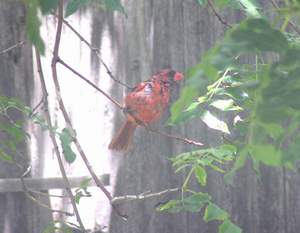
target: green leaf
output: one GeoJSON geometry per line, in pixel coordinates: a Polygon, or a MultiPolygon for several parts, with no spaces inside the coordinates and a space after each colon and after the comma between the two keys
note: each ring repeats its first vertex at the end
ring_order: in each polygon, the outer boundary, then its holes
{"type": "Polygon", "coordinates": [[[236,9],[237,7],[239,4],[238,5],[235,1],[229,0],[216,0],[214,1],[217,7],[222,8],[223,8],[227,6],[233,6],[234,8],[234,5],[236,9]]]}
{"type": "Polygon", "coordinates": [[[24,141],[25,139],[25,134],[21,127],[21,125],[15,124],[10,124],[0,123],[0,129],[4,131],[11,140],[15,142],[13,143],[17,145],[17,144],[24,141]]]}
{"type": "Polygon", "coordinates": [[[281,151],[275,148],[273,145],[269,144],[250,144],[252,145],[248,145],[248,149],[252,157],[252,158],[265,164],[271,166],[279,166],[282,164],[281,159],[281,151]]]}
{"type": "Polygon", "coordinates": [[[71,147],[72,141],[73,143],[73,138],[69,129],[66,128],[65,127],[59,135],[59,138],[61,142],[62,149],[64,156],[65,160],[69,163],[73,163],[74,162],[76,158],[76,154],[73,151],[71,147]]]}
{"type": "Polygon", "coordinates": [[[232,184],[234,175],[235,175],[236,171],[243,167],[245,164],[248,155],[248,151],[245,147],[239,154],[239,155],[236,160],[233,166],[229,172],[224,176],[224,179],[225,183],[230,184],[232,184]]]}
{"type": "Polygon", "coordinates": [[[198,92],[195,88],[191,86],[186,86],[188,87],[183,88],[180,98],[171,106],[171,116],[169,120],[169,123],[172,124],[177,124],[184,121],[188,119],[194,115],[194,111],[193,111],[183,112],[187,105],[197,97],[198,93],[198,92]]]}
{"type": "Polygon", "coordinates": [[[54,10],[56,9],[58,4],[58,0],[38,0],[40,5],[41,11],[43,14],[47,14],[48,13],[52,11],[50,10],[54,10]]]}
{"type": "Polygon", "coordinates": [[[184,111],[186,112],[190,112],[195,110],[200,104],[200,102],[194,102],[192,103],[191,103],[189,107],[184,111]]]}
{"type": "Polygon", "coordinates": [[[197,180],[199,184],[202,184],[200,185],[205,186],[207,181],[207,174],[204,168],[198,165],[194,167],[194,172],[197,180]]]}
{"type": "Polygon", "coordinates": [[[178,200],[171,200],[167,202],[168,203],[163,204],[156,208],[157,211],[166,211],[172,213],[177,213],[181,211],[182,209],[179,204],[182,203],[178,200]]]}
{"type": "Polygon", "coordinates": [[[87,188],[89,185],[92,179],[93,178],[87,178],[85,179],[84,179],[80,182],[80,186],[79,187],[83,189],[87,189],[87,188]]]}
{"type": "Polygon", "coordinates": [[[257,11],[258,7],[253,3],[253,0],[237,0],[241,5],[243,8],[247,13],[249,15],[253,17],[261,17],[261,14],[257,11]]]}
{"type": "Polygon", "coordinates": [[[207,96],[202,96],[198,98],[198,103],[203,104],[201,103],[205,103],[208,99],[207,96]]]}
{"type": "Polygon", "coordinates": [[[26,0],[25,3],[27,12],[26,15],[26,32],[28,37],[31,42],[39,51],[42,55],[44,54],[45,50],[45,46],[40,34],[40,27],[41,23],[38,16],[38,0],[26,0]]]}
{"type": "Polygon", "coordinates": [[[210,106],[212,106],[223,111],[238,111],[242,110],[242,108],[234,104],[236,103],[231,99],[223,100],[224,99],[220,99],[218,100],[217,100],[211,103],[210,106]]]}
{"type": "Polygon", "coordinates": [[[215,204],[213,203],[211,203],[206,207],[203,218],[204,220],[204,221],[208,222],[214,220],[219,220],[223,221],[227,219],[228,217],[228,213],[224,210],[220,208],[215,204]]]}
{"type": "Polygon", "coordinates": [[[285,164],[291,164],[296,165],[296,161],[299,161],[300,159],[300,135],[298,134],[299,135],[295,135],[295,137],[291,138],[289,143],[288,148],[286,148],[283,154],[282,158],[282,162],[285,164]]]}
{"type": "Polygon", "coordinates": [[[282,126],[278,124],[265,122],[258,122],[269,134],[273,139],[278,139],[284,132],[284,130],[282,126]]]}
{"type": "Polygon", "coordinates": [[[123,5],[122,5],[120,0],[104,0],[105,6],[109,9],[113,11],[118,11],[126,15],[125,9],[124,9],[123,5]]]}
{"type": "Polygon", "coordinates": [[[193,212],[199,212],[202,208],[205,205],[211,200],[211,196],[210,195],[206,193],[198,192],[188,197],[183,199],[182,201],[183,205],[183,210],[193,212]]]}
{"type": "Polygon", "coordinates": [[[219,167],[211,163],[211,164],[208,165],[214,170],[220,173],[225,173],[225,171],[219,167]]]}
{"type": "Polygon", "coordinates": [[[227,124],[223,121],[220,120],[209,112],[208,110],[201,115],[201,119],[209,128],[221,131],[225,133],[230,134],[227,124]]]}
{"type": "Polygon", "coordinates": [[[75,201],[78,205],[80,201],[80,200],[83,195],[82,191],[78,191],[77,193],[76,191],[76,194],[74,198],[75,198],[75,201]]]}
{"type": "Polygon", "coordinates": [[[234,224],[228,219],[226,220],[219,226],[218,233],[242,233],[242,232],[241,228],[234,224]]]}
{"type": "Polygon", "coordinates": [[[224,46],[225,46],[232,51],[246,52],[250,52],[252,53],[258,51],[272,51],[276,52],[281,53],[285,52],[288,48],[288,42],[285,36],[278,30],[274,29],[270,26],[269,22],[263,19],[255,19],[251,18],[253,19],[248,19],[241,23],[230,33],[229,40],[224,42],[224,46]]]}
{"type": "Polygon", "coordinates": [[[207,4],[207,0],[196,0],[199,5],[201,6],[205,6],[207,4]]]}
{"type": "Polygon", "coordinates": [[[12,157],[2,150],[0,148],[0,159],[1,159],[8,162],[13,162],[13,161],[12,157]]]}
{"type": "Polygon", "coordinates": [[[237,151],[236,146],[229,144],[223,144],[219,146],[214,148],[210,148],[206,150],[207,152],[208,153],[219,159],[226,161],[231,161],[236,153],[237,151]]]}
{"type": "Polygon", "coordinates": [[[65,17],[67,17],[73,14],[81,8],[85,6],[90,3],[91,0],[70,0],[67,5],[65,13],[65,17]]]}
{"type": "Polygon", "coordinates": [[[207,193],[203,193],[199,192],[181,200],[172,200],[166,203],[166,204],[161,205],[156,209],[159,211],[166,211],[172,213],[176,213],[184,211],[193,212],[199,212],[202,208],[205,205],[210,201],[211,197],[207,193]]]}

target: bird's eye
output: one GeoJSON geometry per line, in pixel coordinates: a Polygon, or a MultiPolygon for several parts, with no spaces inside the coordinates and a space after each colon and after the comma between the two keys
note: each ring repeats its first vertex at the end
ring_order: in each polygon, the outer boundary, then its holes
{"type": "Polygon", "coordinates": [[[149,83],[147,83],[144,90],[146,93],[151,93],[152,92],[152,88],[153,88],[151,84],[149,83]]]}

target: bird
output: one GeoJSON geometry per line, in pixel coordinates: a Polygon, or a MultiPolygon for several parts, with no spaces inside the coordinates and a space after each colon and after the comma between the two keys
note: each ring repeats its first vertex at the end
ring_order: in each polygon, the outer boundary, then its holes
{"type": "Polygon", "coordinates": [[[126,116],[126,120],[125,122],[112,139],[108,147],[110,150],[121,151],[127,151],[131,147],[135,130],[139,126],[148,127],[152,123],[159,120],[164,112],[167,108],[170,101],[170,96],[172,88],[180,81],[184,79],[184,75],[180,72],[169,69],[163,69],[156,73],[151,78],[136,85],[124,98],[125,106],[123,110],[126,116]]]}

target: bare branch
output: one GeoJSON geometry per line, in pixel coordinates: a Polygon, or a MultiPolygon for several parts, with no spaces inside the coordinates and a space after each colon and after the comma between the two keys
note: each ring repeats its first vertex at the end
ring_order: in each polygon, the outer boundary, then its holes
{"type": "MultiPolygon", "coordinates": [[[[116,78],[112,73],[108,66],[101,57],[101,54],[98,48],[92,47],[92,45],[76,30],[67,20],[63,19],[63,22],[76,36],[90,48],[92,52],[94,52],[97,56],[100,62],[104,67],[107,73],[110,77],[113,80],[117,83],[121,85],[122,85],[127,88],[132,89],[132,87],[131,87],[125,83],[116,78]]],[[[56,17],[59,17],[54,13],[52,14],[56,17]]]]}
{"type": "Polygon", "coordinates": [[[149,192],[139,194],[137,195],[127,195],[116,197],[113,198],[111,202],[116,205],[126,203],[126,202],[137,201],[152,198],[156,197],[160,197],[167,194],[177,192],[181,189],[179,188],[173,188],[171,189],[167,189],[159,192],[153,193],[147,193],[149,192]]]}
{"type": "Polygon", "coordinates": [[[59,210],[52,209],[51,207],[43,203],[42,203],[33,196],[28,189],[25,183],[24,178],[24,173],[18,180],[20,181],[22,185],[22,189],[24,192],[27,198],[28,198],[33,202],[38,205],[54,213],[59,213],[63,214],[67,216],[74,216],[74,214],[72,213],[67,212],[59,210]]]}
{"type": "Polygon", "coordinates": [[[203,143],[196,141],[186,138],[185,138],[178,136],[173,135],[168,133],[157,130],[152,129],[148,127],[145,127],[147,131],[148,131],[162,135],[166,137],[171,138],[176,140],[181,141],[187,144],[194,145],[200,147],[206,146],[203,143]]]}
{"type": "Polygon", "coordinates": [[[40,201],[33,197],[34,196],[30,194],[29,191],[25,191],[25,194],[27,198],[28,198],[36,204],[54,213],[58,213],[63,214],[67,216],[72,216],[70,217],[74,216],[74,214],[69,212],[53,209],[49,206],[45,204],[40,202],[40,201]]]}
{"type": "MultiPolygon", "coordinates": [[[[288,23],[291,28],[299,35],[300,35],[300,31],[298,27],[290,20],[289,19],[288,23]]],[[[270,1],[274,8],[276,8],[278,11],[280,8],[277,4],[275,0],[270,0],[270,1]]]]}
{"type": "Polygon", "coordinates": [[[118,108],[123,109],[123,106],[111,97],[105,92],[90,81],[85,77],[78,72],[59,58],[58,59],[57,61],[68,69],[76,75],[81,79],[88,83],[91,86],[102,94],[117,106],[118,108]]]}
{"type": "MultiPolygon", "coordinates": [[[[59,42],[60,35],[57,35],[56,40],[54,47],[52,63],[52,74],[55,87],[56,94],[59,102],[59,106],[62,113],[65,121],[69,128],[73,132],[75,132],[74,127],[73,129],[72,124],[69,116],[67,112],[60,93],[60,85],[58,81],[56,67],[57,61],[64,65],[58,55],[58,51],[59,45],[56,45],[60,43],[59,42]]],[[[104,186],[100,180],[99,180],[94,171],[91,165],[88,160],[86,155],[81,146],[77,138],[73,135],[73,140],[79,153],[85,164],[96,184],[102,191],[106,196],[110,202],[111,204],[112,197],[110,193],[104,186]]],[[[57,32],[61,33],[63,18],[62,12],[59,12],[58,17],[58,23],[57,32]]],[[[85,78],[76,71],[69,66],[66,66],[67,68],[87,82],[95,88],[98,87],[93,84],[87,79],[85,78]]],[[[127,216],[120,213],[120,212],[113,204],[112,206],[113,208],[119,216],[120,216],[124,219],[127,219],[127,216]]],[[[104,95],[111,100],[112,100],[105,92],[98,88],[97,90],[101,92],[104,95]]],[[[115,101],[112,101],[121,108],[123,107],[115,101]]]]}
{"type": "MultiPolygon", "coordinates": [[[[84,232],[86,231],[78,211],[73,194],[71,190],[67,175],[66,174],[63,163],[54,132],[51,130],[49,130],[50,137],[52,141],[59,165],[61,173],[65,182],[66,186],[66,190],[71,201],[76,218],[79,224],[82,231],[84,232]]],[[[64,1],[60,0],[58,4],[58,18],[57,29],[55,38],[55,42],[53,52],[52,64],[51,64],[53,80],[55,84],[55,88],[57,96],[60,97],[60,92],[58,84],[57,73],[56,65],[58,56],[62,27],[63,11],[63,7],[64,1]]],[[[38,70],[40,70],[40,77],[42,85],[42,89],[45,97],[48,94],[47,89],[45,85],[40,58],[38,51],[36,49],[36,56],[38,61],[37,63],[39,67],[38,70]]],[[[52,129],[52,124],[50,115],[48,110],[48,106],[46,106],[47,111],[45,111],[47,123],[52,129]]],[[[61,106],[61,97],[59,100],[61,106]]]]}
{"type": "Polygon", "coordinates": [[[222,24],[228,27],[232,27],[232,25],[231,25],[225,21],[217,11],[214,6],[212,2],[210,1],[212,0],[209,0],[207,1],[209,6],[213,12],[214,14],[222,24]]]}
{"type": "MultiPolygon", "coordinates": [[[[95,89],[101,93],[105,96],[119,108],[122,110],[124,109],[122,105],[111,97],[101,89],[94,84],[85,77],[71,67],[62,60],[59,57],[57,61],[58,62],[64,66],[79,77],[80,78],[86,82],[95,89]]],[[[204,144],[200,142],[195,141],[190,139],[172,135],[167,133],[156,130],[151,129],[145,126],[146,129],[150,131],[176,140],[181,141],[185,143],[197,146],[204,146],[204,144]]]]}
{"type": "Polygon", "coordinates": [[[5,50],[0,51],[0,55],[4,54],[16,48],[23,46],[25,43],[25,41],[20,41],[22,42],[18,42],[18,43],[14,45],[9,47],[10,48],[3,49],[5,50]]]}

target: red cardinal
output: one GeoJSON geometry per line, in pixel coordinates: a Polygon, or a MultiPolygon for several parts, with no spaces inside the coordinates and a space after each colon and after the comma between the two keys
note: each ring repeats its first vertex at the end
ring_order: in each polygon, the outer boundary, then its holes
{"type": "Polygon", "coordinates": [[[183,74],[169,69],[166,69],[161,71],[156,74],[150,79],[146,81],[140,83],[136,86],[133,89],[125,98],[125,112],[127,116],[127,119],[125,123],[111,141],[109,145],[109,149],[121,151],[122,150],[126,150],[130,147],[136,127],[140,125],[142,126],[146,126],[150,123],[159,120],[162,114],[168,105],[170,97],[170,90],[174,84],[184,78],[183,74]]]}

